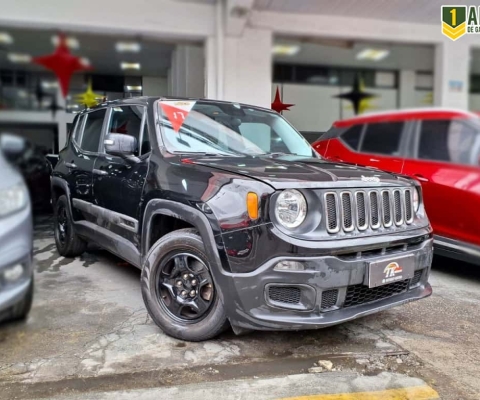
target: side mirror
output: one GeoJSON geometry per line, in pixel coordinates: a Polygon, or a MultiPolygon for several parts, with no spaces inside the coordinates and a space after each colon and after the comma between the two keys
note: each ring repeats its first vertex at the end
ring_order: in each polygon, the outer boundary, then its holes
{"type": "Polygon", "coordinates": [[[12,159],[17,157],[21,155],[25,151],[26,147],[26,143],[25,139],[15,135],[5,133],[0,136],[0,149],[8,159],[12,159]]]}
{"type": "Polygon", "coordinates": [[[120,156],[133,156],[136,151],[138,147],[137,139],[135,137],[128,135],[115,133],[111,133],[107,135],[104,141],[105,149],[108,154],[120,156]]]}

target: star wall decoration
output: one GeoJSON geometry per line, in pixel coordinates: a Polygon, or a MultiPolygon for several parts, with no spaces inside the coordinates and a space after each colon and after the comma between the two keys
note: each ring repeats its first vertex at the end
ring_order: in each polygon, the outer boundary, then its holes
{"type": "Polygon", "coordinates": [[[378,96],[364,91],[364,85],[359,76],[356,76],[354,82],[352,90],[346,93],[342,94],[333,96],[337,98],[348,100],[352,103],[353,108],[356,115],[365,111],[367,109],[372,107],[368,102],[368,100],[378,96]]]}
{"type": "Polygon", "coordinates": [[[271,105],[271,109],[279,113],[289,110],[291,106],[293,106],[296,104],[289,104],[283,103],[280,97],[279,89],[277,86],[276,93],[274,100],[271,105]]]}
{"type": "Polygon", "coordinates": [[[74,96],[77,103],[82,104],[89,108],[93,107],[101,102],[104,97],[103,95],[93,92],[91,80],[89,80],[86,91],[80,94],[74,96]]]}
{"type": "Polygon", "coordinates": [[[65,35],[60,34],[60,40],[58,45],[53,54],[33,58],[33,62],[46,68],[54,72],[59,82],[64,99],[68,93],[70,82],[72,74],[78,71],[87,70],[92,68],[83,64],[80,58],[71,54],[67,46],[65,35]]]}

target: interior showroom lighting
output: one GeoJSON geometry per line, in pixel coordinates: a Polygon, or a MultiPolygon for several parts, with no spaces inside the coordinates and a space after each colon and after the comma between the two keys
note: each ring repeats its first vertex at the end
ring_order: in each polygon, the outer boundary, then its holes
{"type": "Polygon", "coordinates": [[[273,46],[272,51],[273,54],[276,55],[293,56],[297,54],[300,50],[300,45],[286,44],[277,44],[273,46]]]}
{"type": "Polygon", "coordinates": [[[8,53],[7,56],[8,60],[13,63],[30,63],[32,58],[32,56],[28,54],[14,53],[8,53]]]}
{"type": "Polygon", "coordinates": [[[126,91],[142,91],[142,86],[138,85],[136,86],[132,86],[129,85],[125,86],[126,91]]]}
{"type": "Polygon", "coordinates": [[[136,53],[140,51],[141,47],[140,43],[136,42],[125,42],[121,41],[116,43],[115,47],[118,52],[132,52],[136,53]]]}
{"type": "Polygon", "coordinates": [[[366,48],[358,53],[355,57],[359,60],[363,60],[380,61],[384,59],[389,55],[390,51],[385,49],[380,49],[366,48]]]}
{"type": "Polygon", "coordinates": [[[13,43],[13,39],[11,35],[6,32],[0,32],[0,44],[9,45],[13,43]]]}
{"type": "MultiPolygon", "coordinates": [[[[78,39],[74,37],[70,36],[66,37],[66,44],[68,48],[73,49],[77,49],[80,47],[78,39]]],[[[60,37],[57,35],[55,35],[51,37],[52,43],[55,47],[58,46],[58,45],[60,41],[60,37]]]]}
{"type": "Polygon", "coordinates": [[[42,81],[41,84],[42,88],[47,89],[54,89],[58,88],[58,82],[56,81],[42,81]]]}
{"type": "Polygon", "coordinates": [[[124,70],[140,70],[140,63],[139,63],[121,62],[120,65],[121,69],[124,70]]]}
{"type": "Polygon", "coordinates": [[[89,59],[85,57],[81,57],[80,60],[81,64],[85,66],[85,67],[89,67],[91,64],[89,59]]]}

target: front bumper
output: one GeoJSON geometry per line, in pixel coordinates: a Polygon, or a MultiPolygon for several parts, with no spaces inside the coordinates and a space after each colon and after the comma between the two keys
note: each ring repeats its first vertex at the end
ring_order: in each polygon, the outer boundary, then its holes
{"type": "Polygon", "coordinates": [[[31,211],[30,206],[19,212],[0,220],[0,318],[12,307],[24,298],[29,290],[33,277],[32,249],[33,245],[33,233],[31,211]],[[18,264],[22,265],[23,269],[23,273],[18,279],[13,282],[7,282],[4,278],[3,271],[18,264]]]}
{"type": "Polygon", "coordinates": [[[225,283],[229,285],[229,292],[223,297],[232,326],[241,328],[260,330],[293,330],[321,328],[337,324],[412,301],[427,297],[433,292],[428,282],[432,258],[433,240],[429,238],[407,248],[395,249],[385,254],[366,252],[355,257],[341,256],[301,257],[278,257],[270,260],[253,272],[241,274],[230,274],[225,283]],[[370,262],[392,259],[406,255],[413,255],[415,272],[414,278],[370,289],[368,285],[368,266],[370,262]],[[287,260],[302,263],[305,267],[305,271],[279,271],[274,268],[279,262],[287,260]]]}

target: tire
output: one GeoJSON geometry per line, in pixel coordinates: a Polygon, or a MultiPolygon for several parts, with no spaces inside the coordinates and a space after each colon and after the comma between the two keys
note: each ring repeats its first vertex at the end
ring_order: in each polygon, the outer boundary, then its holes
{"type": "Polygon", "coordinates": [[[148,254],[141,276],[142,295],[148,312],[155,323],[168,335],[177,339],[189,341],[201,341],[213,338],[228,328],[229,324],[227,318],[220,291],[215,287],[201,237],[195,229],[188,228],[175,231],[164,236],[154,244],[148,254]],[[190,295],[194,290],[198,293],[192,298],[181,298],[185,291],[190,295]],[[192,308],[187,304],[196,304],[192,308]],[[180,308],[181,312],[177,312],[176,308],[180,308]],[[181,281],[182,287],[177,286],[181,281]],[[185,279],[186,274],[190,276],[185,279]]]}
{"type": "Polygon", "coordinates": [[[66,196],[62,194],[58,199],[55,205],[54,212],[54,231],[56,247],[60,255],[64,257],[76,257],[83,254],[87,247],[87,242],[82,239],[75,233],[72,216],[71,215],[68,200],[66,196]]]}
{"type": "Polygon", "coordinates": [[[34,288],[33,277],[30,285],[28,291],[23,299],[12,307],[12,311],[9,320],[13,321],[18,320],[25,320],[28,315],[31,309],[33,298],[34,288]]]}

